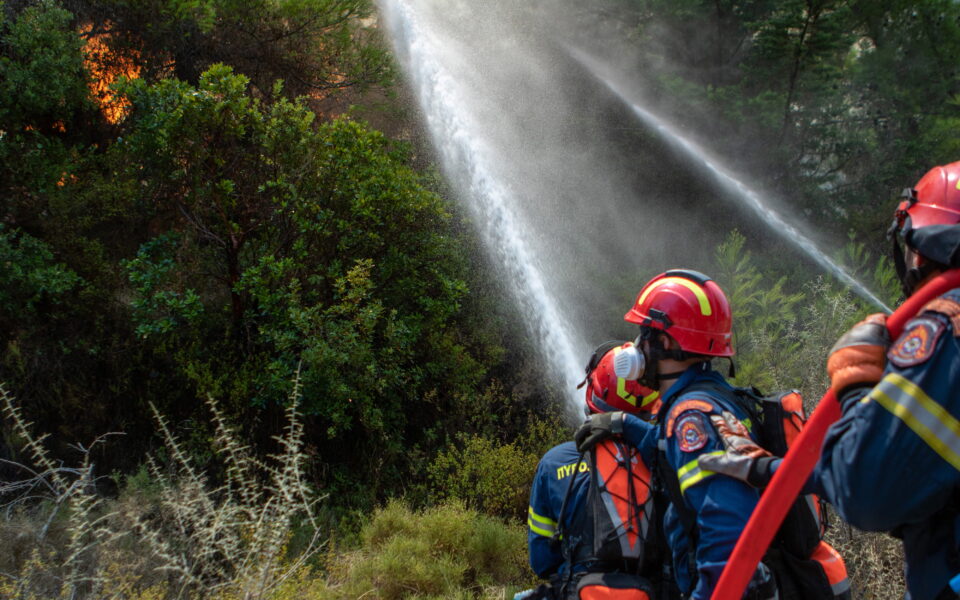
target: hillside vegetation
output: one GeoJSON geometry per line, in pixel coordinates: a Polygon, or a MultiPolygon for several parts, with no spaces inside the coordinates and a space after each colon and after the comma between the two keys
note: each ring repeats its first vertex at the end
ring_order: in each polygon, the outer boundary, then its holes
{"type": "MultiPolygon", "coordinates": [[[[4,419],[0,431],[0,548],[0,598],[500,598],[536,583],[525,562],[525,515],[530,480],[541,453],[572,434],[560,394],[550,381],[507,291],[417,136],[389,137],[357,116],[361,114],[395,132],[415,131],[418,121],[397,98],[405,95],[368,0],[10,0],[0,3],[0,363],[4,419]]],[[[720,151],[738,156],[823,232],[850,241],[840,259],[892,305],[900,295],[881,238],[894,194],[931,166],[959,159],[960,88],[955,58],[960,50],[960,5],[950,0],[711,2],[700,0],[612,0],[584,9],[586,18],[612,22],[645,61],[651,91],[691,118],[712,122],[720,151]]],[[[771,390],[798,386],[811,401],[825,389],[824,358],[836,335],[871,309],[834,284],[755,248],[735,231],[716,249],[714,274],[735,308],[739,381],[771,390]]],[[[867,536],[836,520],[829,536],[849,559],[858,598],[890,597],[902,583],[897,545],[884,536],[867,536]]]]}

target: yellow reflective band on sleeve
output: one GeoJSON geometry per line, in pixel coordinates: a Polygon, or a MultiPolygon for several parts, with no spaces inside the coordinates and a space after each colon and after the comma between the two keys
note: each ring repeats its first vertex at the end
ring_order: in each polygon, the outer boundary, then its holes
{"type": "MultiPolygon", "coordinates": [[[[618,377],[617,382],[617,393],[619,397],[623,399],[631,405],[636,407],[636,397],[629,393],[626,389],[626,379],[618,377]]],[[[622,351],[622,347],[616,347],[614,350],[614,356],[618,355],[622,351]]]]}
{"type": "Polygon", "coordinates": [[[960,471],[960,422],[918,386],[898,373],[888,373],[881,381],[861,402],[875,401],[902,421],[912,430],[934,451],[956,469],[960,471]]]}
{"type": "Polygon", "coordinates": [[[556,522],[540,515],[536,514],[532,507],[528,507],[528,525],[531,531],[537,534],[545,537],[552,538],[556,531],[556,522]]]}
{"type": "Polygon", "coordinates": [[[688,279],[680,277],[667,277],[656,282],[649,287],[640,297],[637,302],[638,306],[642,304],[650,292],[664,284],[673,283],[681,285],[687,288],[694,294],[697,299],[703,316],[712,316],[712,309],[704,289],[696,283],[688,279]]]}
{"type": "MultiPolygon", "coordinates": [[[[680,468],[677,472],[681,493],[685,493],[686,489],[715,474],[715,472],[700,468],[699,463],[699,457],[680,468]]],[[[720,450],[703,454],[699,456],[704,456],[722,455],[725,451],[720,450]]]]}

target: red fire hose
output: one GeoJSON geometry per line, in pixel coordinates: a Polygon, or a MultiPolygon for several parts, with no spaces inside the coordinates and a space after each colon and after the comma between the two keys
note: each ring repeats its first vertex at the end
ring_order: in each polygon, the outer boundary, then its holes
{"type": "MultiPolygon", "coordinates": [[[[778,468],[749,520],[732,553],[713,593],[712,600],[731,600],[740,599],[759,562],[765,553],[791,505],[816,465],[824,437],[829,426],[840,417],[840,406],[832,391],[828,391],[823,397],[802,431],[778,468]]],[[[924,305],[947,291],[960,286],[960,269],[953,269],[938,276],[926,284],[888,317],[886,323],[892,339],[898,338],[905,325],[924,305]]]]}

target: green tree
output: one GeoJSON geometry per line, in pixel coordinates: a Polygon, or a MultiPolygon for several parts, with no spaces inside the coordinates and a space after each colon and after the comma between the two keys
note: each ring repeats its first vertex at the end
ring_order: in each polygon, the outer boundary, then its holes
{"type": "MultiPolygon", "coordinates": [[[[291,101],[291,85],[273,84],[278,65],[263,63],[252,81],[229,66],[214,65],[192,83],[169,78],[168,55],[131,33],[130,11],[142,11],[144,32],[187,21],[207,40],[230,35],[226,24],[254,16],[227,2],[97,4],[98,21],[85,3],[71,3],[75,16],[52,1],[6,6],[0,27],[0,207],[0,249],[9,259],[0,275],[8,292],[0,299],[0,331],[4,338],[0,373],[24,400],[28,416],[66,444],[109,431],[127,431],[123,450],[94,457],[102,468],[133,469],[154,440],[147,406],[153,402],[184,432],[184,444],[201,459],[209,454],[210,426],[199,408],[198,395],[212,394],[243,423],[253,445],[269,449],[295,369],[301,367],[312,447],[330,466],[315,475],[358,505],[406,484],[426,481],[423,466],[456,431],[517,433],[524,429],[526,416],[507,427],[495,423],[506,394],[489,392],[487,367],[509,387],[531,353],[505,302],[474,240],[438,194],[436,173],[422,176],[411,170],[408,150],[361,124],[345,120],[320,123],[312,109],[315,98],[291,101]],[[131,112],[117,123],[107,123],[93,101],[82,36],[100,35],[109,27],[110,61],[137,60],[144,78],[120,83],[118,93],[131,102],[131,112]],[[470,294],[467,282],[484,281],[484,294],[470,294]],[[500,347],[507,334],[513,336],[510,356],[500,347]]],[[[263,26],[280,27],[277,49],[261,36],[261,50],[287,56],[283,43],[296,43],[301,58],[322,61],[332,69],[346,69],[349,56],[367,54],[371,61],[352,81],[345,71],[326,71],[332,87],[356,85],[383,75],[383,52],[364,32],[365,2],[270,2],[263,26]],[[337,31],[342,47],[323,39],[337,31]]],[[[207,65],[214,54],[197,52],[196,65],[207,65]]]]}
{"type": "Polygon", "coordinates": [[[0,375],[26,399],[31,420],[40,421],[64,445],[118,429],[137,409],[135,401],[118,398],[132,389],[131,379],[151,367],[138,363],[123,305],[116,301],[119,280],[115,260],[132,227],[128,209],[120,184],[104,169],[100,130],[103,122],[90,97],[89,78],[72,15],[53,2],[4,5],[0,13],[0,217],[5,224],[2,234],[8,268],[2,270],[2,286],[9,291],[0,307],[0,336],[3,340],[0,375]]]}
{"type": "Polygon", "coordinates": [[[125,176],[143,181],[136,202],[151,206],[155,222],[168,224],[170,234],[150,241],[126,267],[137,294],[133,304],[139,332],[162,355],[172,355],[177,370],[193,382],[197,393],[231,398],[234,406],[274,407],[288,395],[291,376],[300,364],[305,410],[316,418],[326,440],[318,443],[324,451],[342,458],[343,481],[365,482],[360,473],[396,482],[398,465],[442,418],[441,407],[478,386],[484,371],[455,325],[466,292],[466,261],[441,198],[422,187],[418,175],[407,167],[404,151],[359,123],[341,119],[318,125],[304,104],[283,99],[278,86],[272,99],[259,100],[250,93],[248,79],[221,65],[205,72],[196,88],[179,81],[131,82],[125,90],[134,106],[124,141],[111,149],[126,166],[125,176]]]}
{"type": "MultiPolygon", "coordinates": [[[[701,0],[638,0],[629,3],[634,9],[638,34],[634,39],[641,52],[650,97],[665,99],[660,110],[700,134],[709,148],[731,158],[738,171],[756,182],[757,186],[794,205],[804,220],[835,236],[853,235],[875,257],[884,250],[878,231],[885,227],[891,206],[895,195],[931,166],[960,159],[953,128],[958,118],[958,69],[953,58],[960,49],[960,6],[948,0],[900,0],[882,3],[852,0],[735,0],[712,2],[701,0]]],[[[611,2],[621,9],[625,2],[611,2]]]]}

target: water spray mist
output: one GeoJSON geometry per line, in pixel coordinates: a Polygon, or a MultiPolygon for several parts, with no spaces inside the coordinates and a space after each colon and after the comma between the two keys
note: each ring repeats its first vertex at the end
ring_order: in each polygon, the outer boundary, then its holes
{"type": "Polygon", "coordinates": [[[731,195],[742,200],[766,223],[775,231],[783,235],[829,272],[860,296],[889,313],[891,309],[874,294],[821,251],[813,242],[762,202],[759,195],[713,158],[706,150],[680,134],[675,127],[640,106],[607,74],[603,65],[577,49],[570,49],[570,54],[610,90],[615,95],[628,105],[634,113],[648,126],[654,129],[666,140],[681,151],[689,158],[702,164],[731,195]]]}

